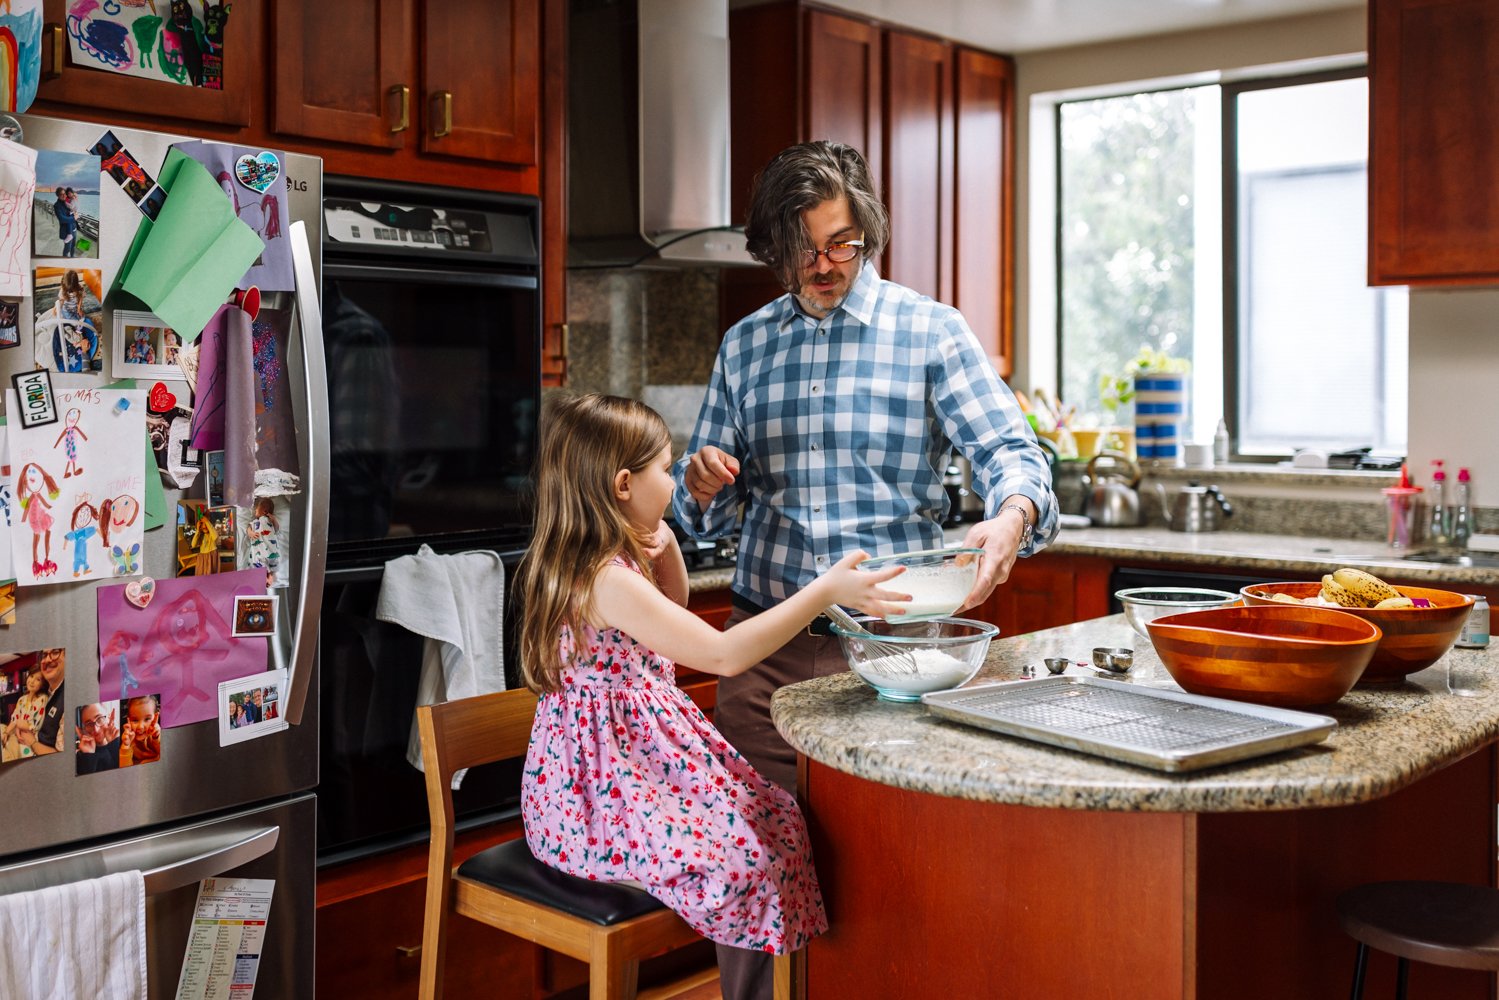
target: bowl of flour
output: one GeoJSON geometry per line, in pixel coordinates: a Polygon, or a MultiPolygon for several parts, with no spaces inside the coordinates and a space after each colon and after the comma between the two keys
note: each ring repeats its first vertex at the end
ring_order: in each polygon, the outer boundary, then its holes
{"type": "Polygon", "coordinates": [[[983,665],[991,639],[1000,632],[997,626],[981,621],[951,617],[915,622],[896,622],[870,617],[856,619],[871,635],[847,630],[834,621],[830,629],[837,635],[849,667],[885,701],[918,702],[923,693],[959,687],[971,679],[983,665]]]}
{"type": "Polygon", "coordinates": [[[884,584],[888,589],[910,594],[912,599],[905,607],[904,613],[890,616],[887,620],[893,623],[926,621],[951,615],[960,608],[976,582],[982,548],[953,548],[925,550],[869,559],[860,564],[860,569],[875,570],[897,565],[904,566],[906,571],[884,584]]]}

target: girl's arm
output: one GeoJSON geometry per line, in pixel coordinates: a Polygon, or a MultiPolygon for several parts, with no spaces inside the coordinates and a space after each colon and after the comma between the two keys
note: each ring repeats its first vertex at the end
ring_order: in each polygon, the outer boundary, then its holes
{"type": "Polygon", "coordinates": [[[911,596],[879,586],[904,571],[898,566],[876,571],[860,571],[854,567],[868,556],[859,551],[847,556],[822,576],[780,604],[723,632],[713,628],[693,613],[673,602],[634,571],[618,565],[605,566],[595,583],[592,624],[618,628],[649,649],[682,665],[720,676],[735,676],[754,666],[790,640],[828,605],[841,604],[879,615],[899,614],[911,596]]]}

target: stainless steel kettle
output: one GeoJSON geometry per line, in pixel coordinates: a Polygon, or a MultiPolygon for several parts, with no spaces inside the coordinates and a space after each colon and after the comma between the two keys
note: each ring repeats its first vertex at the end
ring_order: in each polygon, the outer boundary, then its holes
{"type": "Polygon", "coordinates": [[[1201,486],[1194,480],[1179,489],[1173,503],[1168,505],[1164,485],[1158,482],[1154,485],[1161,500],[1163,514],[1171,531],[1202,532],[1219,530],[1221,519],[1232,515],[1233,508],[1216,485],[1201,486]]]}
{"type": "Polygon", "coordinates": [[[1087,464],[1082,479],[1082,484],[1087,493],[1083,512],[1095,526],[1135,527],[1142,523],[1139,497],[1135,489],[1141,478],[1140,469],[1135,461],[1122,452],[1105,450],[1094,456],[1087,464]],[[1105,462],[1105,467],[1100,470],[1099,464],[1105,462]]]}

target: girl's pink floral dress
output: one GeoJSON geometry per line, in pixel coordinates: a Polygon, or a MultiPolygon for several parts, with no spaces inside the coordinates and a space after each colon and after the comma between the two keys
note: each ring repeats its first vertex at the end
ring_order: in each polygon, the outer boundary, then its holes
{"type": "MultiPolygon", "coordinates": [[[[535,716],[523,779],[522,808],[527,841],[536,858],[569,874],[604,881],[636,881],[706,938],[722,944],[779,954],[798,949],[827,926],[803,818],[792,796],[757,773],[675,685],[674,663],[646,649],[618,629],[583,627],[583,653],[562,675],[562,691],[541,696],[535,716]]],[[[564,628],[560,644],[569,653],[573,638],[564,628]]]]}

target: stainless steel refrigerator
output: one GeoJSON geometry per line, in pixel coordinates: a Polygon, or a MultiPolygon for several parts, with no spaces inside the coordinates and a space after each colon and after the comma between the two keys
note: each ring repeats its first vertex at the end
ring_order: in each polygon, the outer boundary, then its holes
{"type": "MultiPolygon", "coordinates": [[[[75,776],[73,707],[119,696],[100,691],[95,584],[66,582],[20,589],[16,624],[0,631],[0,652],[67,647],[65,752],[0,766],[0,893],[30,890],[137,868],[146,872],[150,997],[174,997],[200,878],[219,875],[276,880],[255,995],[306,999],[313,996],[316,814],[313,790],[318,780],[316,645],[326,535],[328,414],[319,311],[322,163],[317,157],[289,153],[284,160],[290,237],[301,231],[308,253],[297,260],[298,292],[267,295],[265,304],[291,307],[295,316],[282,359],[296,427],[302,491],[290,498],[289,587],[282,589],[268,666],[291,670],[284,712],[291,726],[263,737],[220,747],[216,720],[163,729],[161,761],[92,775],[75,776]]],[[[194,137],[21,115],[27,147],[83,152],[110,129],[148,172],[158,170],[172,143],[194,137]]],[[[100,179],[100,265],[107,290],[142,215],[127,198],[111,196],[108,174],[100,179]]],[[[144,534],[142,571],[158,580],[172,578],[176,564],[174,512],[180,491],[166,489],[168,524],[144,534]]],[[[4,376],[32,367],[23,302],[22,349],[0,352],[4,376]]],[[[107,295],[102,306],[106,324],[115,305],[107,295]]]]}

